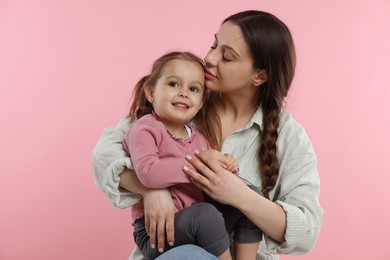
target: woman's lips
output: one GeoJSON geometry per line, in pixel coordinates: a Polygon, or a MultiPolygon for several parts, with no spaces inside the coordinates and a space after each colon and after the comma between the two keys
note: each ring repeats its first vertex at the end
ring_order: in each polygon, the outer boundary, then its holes
{"type": "Polygon", "coordinates": [[[213,79],[217,78],[216,75],[214,75],[211,71],[206,68],[205,71],[205,78],[208,79],[213,79]]]}

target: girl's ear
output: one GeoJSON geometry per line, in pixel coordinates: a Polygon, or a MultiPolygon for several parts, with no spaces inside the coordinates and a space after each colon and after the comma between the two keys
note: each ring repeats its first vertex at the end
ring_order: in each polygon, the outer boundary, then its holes
{"type": "Polygon", "coordinates": [[[149,102],[152,103],[153,103],[154,99],[153,97],[154,95],[154,88],[149,85],[146,85],[144,88],[145,95],[149,102]]]}
{"type": "Polygon", "coordinates": [[[264,69],[258,71],[253,74],[253,85],[255,86],[259,86],[264,83],[268,80],[268,75],[266,70],[264,69]]]}

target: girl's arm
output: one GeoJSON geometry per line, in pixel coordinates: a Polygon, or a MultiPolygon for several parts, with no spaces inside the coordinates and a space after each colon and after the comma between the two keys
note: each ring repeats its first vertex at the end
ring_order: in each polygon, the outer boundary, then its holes
{"type": "Polygon", "coordinates": [[[158,238],[158,246],[163,248],[165,239],[165,230],[169,242],[174,241],[173,224],[173,216],[175,211],[172,199],[168,190],[149,190],[142,185],[132,170],[132,164],[123,147],[122,142],[124,136],[130,127],[129,119],[125,117],[115,126],[104,130],[100,139],[93,150],[92,158],[96,185],[106,194],[110,202],[115,206],[121,208],[125,208],[130,207],[139,201],[143,196],[144,200],[145,217],[149,222],[149,232],[157,235],[153,236],[158,238]]]}
{"type": "MultiPolygon", "coordinates": [[[[157,189],[167,188],[177,184],[187,183],[191,183],[187,175],[182,172],[182,167],[185,165],[192,167],[185,158],[185,154],[177,152],[176,142],[169,136],[168,136],[165,128],[162,129],[160,124],[155,124],[154,121],[148,121],[140,119],[140,121],[136,122],[125,137],[124,142],[125,146],[127,146],[132,159],[133,165],[139,179],[145,187],[157,189]]],[[[200,147],[208,147],[207,141],[200,138],[195,141],[200,147]]]]}

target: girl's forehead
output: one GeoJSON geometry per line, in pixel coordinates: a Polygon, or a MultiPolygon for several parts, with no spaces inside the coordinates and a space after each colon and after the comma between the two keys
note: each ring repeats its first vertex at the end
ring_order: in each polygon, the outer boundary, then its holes
{"type": "Polygon", "coordinates": [[[179,59],[173,59],[167,62],[166,62],[163,68],[163,73],[167,71],[176,70],[181,70],[191,67],[191,70],[193,70],[197,68],[201,71],[203,72],[204,71],[203,67],[199,62],[191,60],[179,59]]]}

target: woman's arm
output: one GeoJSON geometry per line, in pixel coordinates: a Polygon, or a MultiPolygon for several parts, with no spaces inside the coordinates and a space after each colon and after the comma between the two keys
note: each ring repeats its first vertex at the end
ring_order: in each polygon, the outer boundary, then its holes
{"type": "Polygon", "coordinates": [[[220,202],[231,205],[239,209],[249,218],[264,231],[266,244],[268,251],[273,254],[303,254],[309,252],[314,246],[318,237],[321,226],[323,211],[319,203],[320,183],[317,168],[317,159],[310,141],[304,129],[288,115],[282,121],[277,143],[279,164],[279,176],[275,187],[270,193],[270,201],[260,197],[250,190],[238,179],[222,170],[216,163],[207,162],[207,158],[202,158],[200,154],[191,158],[190,162],[198,169],[198,173],[190,170],[185,170],[193,179],[195,184],[201,189],[220,202]]]}
{"type": "Polygon", "coordinates": [[[247,186],[240,178],[226,170],[215,160],[211,159],[201,153],[194,156],[188,157],[190,163],[203,174],[185,167],[184,172],[188,174],[193,180],[194,184],[205,192],[209,196],[219,202],[230,205],[240,210],[256,225],[271,237],[278,241],[283,242],[286,226],[286,216],[281,206],[266,199],[258,194],[247,186]]]}
{"type": "Polygon", "coordinates": [[[124,170],[133,168],[131,161],[124,149],[122,143],[125,134],[131,126],[127,117],[123,117],[118,124],[112,127],[104,129],[100,139],[93,150],[92,157],[94,172],[95,182],[98,188],[105,194],[106,194],[110,202],[115,206],[119,208],[125,208],[130,207],[139,201],[141,198],[140,194],[132,193],[127,190],[119,188],[120,179],[120,175],[124,170]]]}

